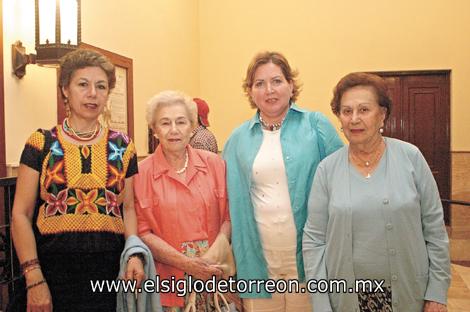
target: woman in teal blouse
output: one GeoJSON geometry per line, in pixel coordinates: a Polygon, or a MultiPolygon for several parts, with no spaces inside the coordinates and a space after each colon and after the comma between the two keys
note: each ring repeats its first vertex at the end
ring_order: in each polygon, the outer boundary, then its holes
{"type": "MultiPolygon", "coordinates": [[[[232,244],[237,266],[237,276],[239,280],[294,279],[304,281],[303,262],[301,248],[302,230],[306,219],[308,195],[316,168],[320,161],[343,145],[334,128],[324,115],[320,113],[303,110],[294,103],[299,93],[299,85],[296,79],[297,73],[292,70],[284,56],[276,52],[264,52],[255,56],[248,68],[243,87],[252,107],[257,109],[255,116],[234,130],[225,146],[223,155],[227,163],[228,192],[232,225],[232,244]]],[[[256,311],[260,309],[264,311],[303,311],[311,309],[307,294],[268,294],[262,286],[261,292],[249,291],[241,294],[246,311],[256,311]]]]}
{"type": "Polygon", "coordinates": [[[344,291],[313,294],[314,311],[365,311],[424,312],[446,311],[447,292],[450,281],[449,243],[443,220],[443,212],[436,183],[424,157],[414,145],[395,139],[383,137],[381,133],[386,119],[390,113],[391,101],[387,94],[386,82],[375,74],[353,73],[344,77],[335,88],[332,109],[339,119],[349,144],[324,160],[317,168],[308,204],[308,218],[304,229],[303,250],[307,280],[344,280],[351,291],[344,291]],[[358,280],[372,281],[372,289],[355,288],[358,280]]]}

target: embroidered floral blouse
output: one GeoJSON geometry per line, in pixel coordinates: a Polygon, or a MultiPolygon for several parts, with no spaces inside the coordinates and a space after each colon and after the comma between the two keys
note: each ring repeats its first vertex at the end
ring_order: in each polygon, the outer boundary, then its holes
{"type": "Polygon", "coordinates": [[[90,145],[76,145],[66,140],[62,128],[57,126],[49,130],[39,129],[30,136],[22,153],[20,162],[40,173],[39,193],[33,219],[34,223],[33,227],[35,234],[39,253],[88,252],[118,251],[122,250],[124,242],[123,204],[123,192],[125,179],[137,173],[137,160],[134,145],[127,135],[105,128],[100,141],[90,145]]]}

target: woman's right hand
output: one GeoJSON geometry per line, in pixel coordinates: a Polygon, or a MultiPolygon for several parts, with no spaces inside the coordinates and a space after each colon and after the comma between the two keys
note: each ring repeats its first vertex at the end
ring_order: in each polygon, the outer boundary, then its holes
{"type": "MultiPolygon", "coordinates": [[[[27,290],[27,312],[53,312],[52,299],[51,294],[47,282],[44,282],[27,290]]],[[[27,273],[26,277],[26,285],[32,285],[45,279],[40,269],[38,269],[27,273]]]]}
{"type": "Polygon", "coordinates": [[[188,258],[188,263],[187,267],[185,271],[190,275],[191,275],[195,278],[206,280],[210,279],[214,275],[218,278],[222,277],[223,271],[214,264],[209,261],[209,260],[196,257],[194,258],[188,258]]]}

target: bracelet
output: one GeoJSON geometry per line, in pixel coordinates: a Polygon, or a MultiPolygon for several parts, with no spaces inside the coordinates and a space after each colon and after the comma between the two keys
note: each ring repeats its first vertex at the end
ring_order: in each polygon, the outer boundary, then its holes
{"type": "Polygon", "coordinates": [[[42,284],[47,282],[45,281],[47,280],[43,279],[39,281],[32,284],[26,286],[26,290],[28,290],[32,288],[42,284]]]}
{"type": "Polygon", "coordinates": [[[24,269],[22,274],[25,276],[26,274],[27,273],[34,270],[39,269],[42,267],[38,264],[29,266],[25,269],[24,269]]]}
{"type": "Polygon", "coordinates": [[[23,273],[25,269],[29,267],[34,265],[39,264],[39,260],[36,258],[34,259],[33,259],[26,261],[22,263],[21,262],[20,268],[22,272],[23,270],[23,273]]]}
{"type": "Polygon", "coordinates": [[[137,253],[135,254],[130,255],[127,262],[130,262],[128,261],[132,258],[139,258],[144,266],[146,262],[145,261],[144,255],[141,253],[137,253]]]}

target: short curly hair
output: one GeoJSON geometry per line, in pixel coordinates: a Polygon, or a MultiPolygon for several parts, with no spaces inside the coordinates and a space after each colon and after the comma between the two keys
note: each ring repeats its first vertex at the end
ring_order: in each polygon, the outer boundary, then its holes
{"type": "Polygon", "coordinates": [[[330,104],[332,111],[335,115],[339,116],[340,112],[341,99],[344,93],[350,89],[359,86],[364,86],[371,87],[374,91],[377,97],[379,106],[386,108],[386,113],[385,120],[387,120],[391,112],[392,101],[388,94],[387,86],[385,80],[379,76],[374,74],[361,72],[355,72],[347,75],[342,78],[338,83],[333,90],[333,98],[330,104]]]}
{"type": "Polygon", "coordinates": [[[256,105],[251,98],[250,91],[254,82],[254,77],[255,73],[259,66],[270,63],[277,65],[281,68],[284,77],[288,82],[292,82],[293,86],[291,101],[295,102],[301,90],[301,84],[297,79],[298,73],[296,70],[292,70],[285,56],[278,52],[270,51],[264,51],[256,54],[248,66],[245,79],[244,79],[242,87],[244,91],[250,102],[251,108],[256,108],[256,105]]]}
{"type": "Polygon", "coordinates": [[[65,99],[62,89],[64,87],[68,87],[71,79],[76,70],[88,67],[100,67],[105,73],[108,80],[109,92],[115,87],[116,82],[115,67],[105,56],[98,52],[85,49],[78,49],[68,53],[61,58],[60,63],[60,67],[59,86],[63,98],[65,99]]]}
{"type": "Polygon", "coordinates": [[[197,126],[197,106],[189,96],[179,91],[167,90],[159,93],[152,97],[148,102],[146,108],[146,118],[148,126],[155,131],[155,124],[156,122],[155,117],[157,111],[162,107],[166,106],[170,106],[178,104],[182,104],[185,108],[187,115],[193,129],[197,126]]]}

